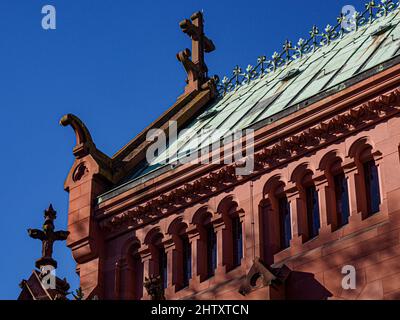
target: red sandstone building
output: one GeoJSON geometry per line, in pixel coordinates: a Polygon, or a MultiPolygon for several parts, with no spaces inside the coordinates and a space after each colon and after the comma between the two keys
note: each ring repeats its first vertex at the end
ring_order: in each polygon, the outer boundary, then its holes
{"type": "MultiPolygon", "coordinates": [[[[272,58],[260,57],[255,66],[242,70],[236,67],[232,79],[209,78],[203,54],[215,50],[214,43],[204,35],[202,14],[198,13],[179,25],[192,40],[192,51],[186,50],[178,54],[188,76],[184,94],[159,118],[111,158],[97,149],[85,125],[76,116],[68,115],[61,120],[63,126],[71,125],[76,135],[75,160],[64,186],[69,193],[68,244],[76,261],[82,287],[86,298],[115,299],[149,299],[156,296],[157,286],[164,287],[165,299],[400,299],[400,159],[399,155],[400,137],[400,11],[391,0],[380,4],[371,2],[355,18],[354,30],[345,30],[341,23],[323,30],[313,27],[308,40],[301,40],[295,45],[286,41],[282,52],[274,54],[272,58]],[[204,129],[224,131],[254,129],[254,157],[254,168],[249,175],[237,175],[236,170],[243,162],[203,164],[172,164],[161,161],[174,145],[181,155],[193,150],[192,135],[204,129]],[[153,143],[145,138],[149,130],[157,127],[167,132],[169,121],[176,121],[179,131],[190,128],[149,163],[146,159],[146,150],[153,143]],[[354,266],[356,273],[356,289],[345,290],[342,285],[344,266],[354,266]]],[[[208,142],[202,142],[202,157],[228,156],[223,148],[208,148],[208,142]]]]}

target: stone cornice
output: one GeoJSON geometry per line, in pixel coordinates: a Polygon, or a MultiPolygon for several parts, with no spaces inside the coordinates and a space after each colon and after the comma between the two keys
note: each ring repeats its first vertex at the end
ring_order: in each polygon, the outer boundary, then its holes
{"type": "Polygon", "coordinates": [[[367,101],[328,118],[308,128],[281,139],[268,147],[264,147],[256,151],[254,156],[255,166],[254,173],[249,176],[236,176],[235,171],[237,164],[227,165],[217,170],[208,173],[194,180],[172,190],[167,193],[160,194],[142,204],[133,204],[131,208],[106,218],[100,222],[101,227],[109,232],[115,232],[130,227],[136,227],[150,222],[194,204],[202,199],[207,198],[226,189],[241,183],[272,170],[283,163],[301,155],[321,147],[321,146],[351,134],[393,115],[400,111],[400,88],[396,88],[367,101]]]}

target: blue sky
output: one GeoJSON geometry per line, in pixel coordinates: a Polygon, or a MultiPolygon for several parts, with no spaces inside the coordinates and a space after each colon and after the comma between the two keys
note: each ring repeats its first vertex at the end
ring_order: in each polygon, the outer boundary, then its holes
{"type": "MultiPolygon", "coordinates": [[[[21,280],[28,277],[41,253],[40,242],[30,239],[25,229],[40,227],[43,221],[43,211],[51,201],[58,212],[56,227],[65,230],[67,222],[68,195],[63,189],[63,183],[73,162],[72,149],[75,142],[71,129],[59,127],[58,120],[66,113],[75,113],[87,124],[98,148],[111,156],[170,106],[183,91],[185,75],[183,68],[176,59],[176,53],[190,46],[190,41],[179,29],[178,22],[203,8],[205,14],[207,35],[214,41],[217,50],[206,57],[210,74],[231,75],[232,68],[237,64],[243,67],[255,63],[259,55],[271,56],[274,51],[280,51],[283,43],[287,39],[297,42],[300,37],[306,37],[313,23],[322,28],[329,24],[334,24],[343,5],[351,4],[361,11],[365,0],[253,1],[194,1],[70,0],[0,0],[0,101],[1,119],[0,134],[2,138],[0,163],[2,168],[0,228],[0,273],[2,277],[0,288],[0,299],[16,299],[20,291],[18,285],[21,280]],[[45,31],[41,28],[42,8],[46,4],[54,5],[57,11],[57,29],[45,31]]],[[[65,243],[56,243],[55,256],[59,263],[58,276],[67,278],[73,289],[78,288],[78,279],[75,273],[75,264],[65,243]]]]}

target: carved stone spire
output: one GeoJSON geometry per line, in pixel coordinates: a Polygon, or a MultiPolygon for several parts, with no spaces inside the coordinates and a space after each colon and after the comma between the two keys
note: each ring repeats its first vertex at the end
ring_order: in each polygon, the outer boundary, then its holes
{"type": "Polygon", "coordinates": [[[187,73],[187,85],[185,89],[186,94],[200,89],[202,85],[208,81],[208,70],[204,60],[204,53],[208,53],[214,51],[215,47],[212,41],[204,35],[204,21],[202,12],[197,12],[191,16],[190,20],[186,19],[179,23],[183,32],[187,34],[192,39],[192,51],[186,49],[178,53],[177,56],[178,60],[182,63],[187,73]]]}
{"type": "Polygon", "coordinates": [[[42,230],[34,229],[28,229],[28,233],[30,237],[34,239],[38,239],[42,241],[42,257],[36,261],[36,267],[39,269],[44,266],[52,266],[57,269],[57,262],[52,258],[53,250],[53,245],[55,241],[63,241],[67,239],[69,232],[67,231],[55,231],[54,221],[56,218],[56,212],[50,203],[49,209],[45,210],[44,215],[45,221],[43,225],[42,230]]]}

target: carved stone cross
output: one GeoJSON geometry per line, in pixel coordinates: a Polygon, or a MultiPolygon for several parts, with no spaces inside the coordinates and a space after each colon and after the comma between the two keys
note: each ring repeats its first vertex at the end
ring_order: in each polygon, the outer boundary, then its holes
{"type": "Polygon", "coordinates": [[[188,76],[186,81],[187,85],[185,89],[185,93],[189,93],[200,89],[203,84],[207,82],[208,78],[208,70],[204,60],[204,53],[208,53],[214,51],[215,47],[212,41],[204,35],[204,21],[202,12],[197,12],[191,16],[190,20],[186,19],[179,23],[183,32],[187,34],[192,39],[192,51],[186,49],[178,53],[177,56],[178,60],[183,64],[188,76]]]}
{"type": "Polygon", "coordinates": [[[67,239],[69,232],[67,231],[55,231],[54,221],[56,218],[56,212],[50,203],[49,209],[45,210],[44,216],[45,220],[43,225],[42,230],[34,229],[28,229],[28,233],[30,237],[34,239],[38,239],[42,241],[42,257],[36,261],[36,267],[39,269],[44,266],[52,266],[57,269],[57,262],[52,258],[53,250],[53,245],[55,241],[62,241],[67,239]]]}

